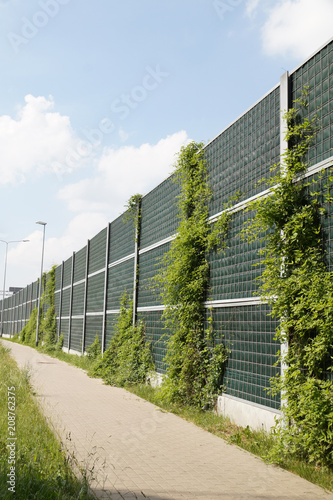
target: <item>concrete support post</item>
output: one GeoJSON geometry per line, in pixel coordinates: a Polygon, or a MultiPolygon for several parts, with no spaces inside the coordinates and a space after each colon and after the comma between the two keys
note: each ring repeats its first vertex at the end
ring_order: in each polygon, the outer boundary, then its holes
{"type": "Polygon", "coordinates": [[[105,270],[104,289],[103,312],[102,336],[102,344],[101,348],[102,356],[105,350],[106,340],[106,325],[107,321],[106,318],[107,304],[108,282],[108,270],[109,258],[110,242],[111,224],[109,223],[107,227],[106,242],[105,265],[105,270]]]}
{"type": "MultiPolygon", "coordinates": [[[[285,170],[284,161],[285,154],[288,149],[288,142],[285,137],[288,130],[288,126],[285,117],[286,112],[289,110],[290,102],[289,73],[287,72],[281,76],[280,83],[280,167],[283,174],[285,170]]],[[[281,376],[283,379],[287,366],[284,360],[288,352],[288,342],[287,340],[281,344],[281,376]]],[[[287,404],[286,397],[284,391],[281,394],[281,410],[287,404]]],[[[283,264],[281,270],[281,275],[284,273],[283,264]]]]}
{"type": "Polygon", "coordinates": [[[289,87],[289,73],[287,72],[281,76],[280,83],[280,165],[283,171],[284,169],[283,164],[284,160],[284,156],[288,148],[288,143],[285,137],[288,129],[287,124],[285,117],[285,113],[289,110],[289,106],[290,102],[289,96],[290,92],[289,87]]]}
{"type": "Polygon", "coordinates": [[[61,276],[60,291],[59,296],[60,294],[59,301],[59,305],[58,318],[59,316],[58,329],[57,339],[58,341],[61,334],[61,325],[62,307],[63,289],[64,269],[64,261],[62,261],[61,268],[61,276]]]}
{"type": "Polygon", "coordinates": [[[84,299],[83,310],[83,318],[82,339],[82,355],[84,355],[85,349],[85,332],[86,322],[87,302],[87,298],[88,278],[89,260],[90,244],[90,240],[87,241],[86,256],[85,281],[84,299]]]}
{"type": "Polygon", "coordinates": [[[132,321],[134,326],[136,324],[137,314],[137,307],[138,285],[138,277],[139,279],[138,273],[139,251],[140,234],[141,218],[141,200],[138,201],[137,210],[136,230],[135,233],[135,245],[134,268],[134,272],[133,295],[133,316],[132,321]]]}
{"type": "Polygon", "coordinates": [[[69,314],[69,321],[68,340],[68,353],[70,352],[71,338],[72,317],[72,312],[73,296],[73,292],[74,274],[75,256],[75,252],[74,250],[72,257],[71,276],[71,282],[70,295],[69,314]]]}

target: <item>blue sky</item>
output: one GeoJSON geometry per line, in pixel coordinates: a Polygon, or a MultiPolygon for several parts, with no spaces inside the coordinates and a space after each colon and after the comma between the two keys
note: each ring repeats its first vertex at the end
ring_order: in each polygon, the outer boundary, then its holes
{"type": "MultiPolygon", "coordinates": [[[[208,142],[279,82],[280,76],[287,70],[292,70],[332,37],[333,2],[328,0],[192,0],[30,0],[0,0],[0,55],[2,69],[0,83],[0,187],[2,210],[0,239],[7,241],[30,239],[28,243],[10,243],[9,247],[6,286],[25,286],[39,277],[42,239],[42,227],[34,223],[39,220],[46,221],[45,269],[62,262],[122,212],[129,197],[138,192],[145,194],[171,173],[175,154],[189,140],[208,142]]],[[[0,242],[0,283],[3,278],[3,264],[6,245],[0,242]]]]}

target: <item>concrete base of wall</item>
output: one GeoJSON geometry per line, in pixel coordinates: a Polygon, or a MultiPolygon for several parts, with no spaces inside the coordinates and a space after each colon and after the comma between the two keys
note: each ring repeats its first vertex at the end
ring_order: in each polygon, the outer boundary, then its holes
{"type": "Polygon", "coordinates": [[[69,351],[67,347],[63,347],[62,350],[64,352],[67,354],[74,354],[80,356],[82,355],[82,353],[78,351],[71,349],[69,351]]]}
{"type": "Polygon", "coordinates": [[[3,334],[2,337],[5,338],[11,338],[11,335],[9,334],[3,334]]]}
{"type": "MultiPolygon", "coordinates": [[[[248,426],[255,430],[264,430],[268,432],[275,424],[275,418],[281,417],[281,412],[244,400],[227,395],[222,395],[218,397],[217,406],[217,414],[229,417],[231,421],[237,425],[244,427],[248,426]]],[[[152,373],[146,378],[153,388],[160,386],[163,380],[163,375],[159,373],[152,373]]]]}
{"type": "Polygon", "coordinates": [[[217,409],[217,413],[221,415],[229,417],[231,421],[237,425],[244,427],[248,426],[254,430],[258,430],[262,429],[268,432],[275,424],[275,418],[281,417],[281,412],[253,403],[227,395],[218,396],[217,409]]]}
{"type": "Polygon", "coordinates": [[[152,387],[155,388],[161,386],[163,379],[163,375],[159,373],[155,372],[151,372],[147,377],[147,382],[149,382],[152,387]]]}

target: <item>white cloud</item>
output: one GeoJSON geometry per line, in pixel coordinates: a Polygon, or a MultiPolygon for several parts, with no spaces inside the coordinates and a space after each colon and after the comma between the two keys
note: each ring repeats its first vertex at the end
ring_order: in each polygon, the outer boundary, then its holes
{"type": "Polygon", "coordinates": [[[106,148],[98,162],[98,167],[95,177],[82,180],[74,184],[68,185],[62,189],[59,194],[60,198],[66,201],[70,210],[75,211],[97,211],[107,213],[110,221],[124,211],[124,206],[130,196],[136,193],[144,194],[163,180],[172,172],[176,154],[185,143],[190,141],[185,131],[181,131],[160,140],[156,145],[144,144],[139,147],[124,146],[119,149],[106,148]]]}
{"type": "Polygon", "coordinates": [[[264,52],[268,55],[272,56],[279,55],[285,55],[303,59],[309,56],[328,40],[332,37],[333,4],[332,0],[296,0],[281,0],[270,11],[262,30],[262,39],[264,52]]]}
{"type": "Polygon", "coordinates": [[[129,137],[129,134],[126,132],[121,128],[120,128],[118,132],[118,134],[122,142],[126,142],[129,137]]]}
{"type": "MultiPolygon", "coordinates": [[[[131,195],[140,192],[144,194],[163,180],[172,172],[176,154],[189,140],[185,131],[181,131],[160,140],[156,145],[144,144],[139,147],[124,146],[117,150],[107,147],[96,165],[95,176],[64,187],[60,192],[60,196],[76,214],[59,237],[48,237],[48,226],[46,226],[46,234],[44,258],[44,270],[50,270],[53,265],[58,265],[72,255],[73,251],[77,251],[84,247],[88,239],[94,236],[116,217],[125,210],[124,206],[131,195]]],[[[39,228],[24,237],[30,241],[10,246],[8,251],[7,286],[24,286],[38,279],[40,272],[43,229],[39,228]]]]}
{"type": "Polygon", "coordinates": [[[78,141],[71,126],[69,118],[54,111],[54,103],[53,98],[37,97],[28,94],[25,98],[25,105],[20,108],[16,118],[5,115],[0,116],[0,184],[23,182],[28,174],[38,174],[45,171],[51,171],[54,165],[64,164],[68,153],[75,148],[78,141]]]}

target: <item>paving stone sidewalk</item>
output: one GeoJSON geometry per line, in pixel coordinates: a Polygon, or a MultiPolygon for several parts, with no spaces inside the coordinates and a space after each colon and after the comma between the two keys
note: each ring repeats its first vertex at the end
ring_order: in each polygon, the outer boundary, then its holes
{"type": "Polygon", "coordinates": [[[122,389],[104,385],[101,380],[89,378],[82,370],[40,353],[29,347],[16,344],[1,339],[4,345],[12,350],[12,355],[20,367],[29,366],[32,376],[32,382],[45,413],[81,463],[88,471],[94,468],[93,489],[99,498],[123,499],[174,500],[264,500],[268,499],[291,500],[333,500],[333,495],[310,483],[288,472],[267,464],[236,446],[227,444],[221,439],[172,414],[164,412],[155,406],[122,389]]]}

